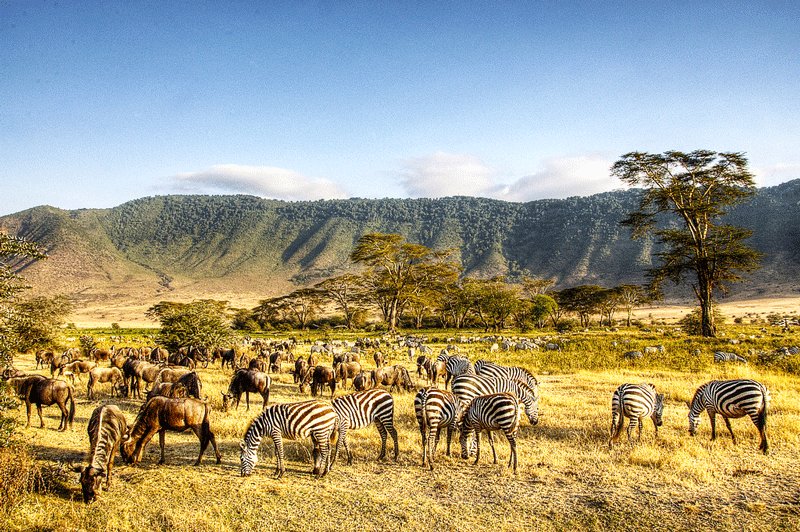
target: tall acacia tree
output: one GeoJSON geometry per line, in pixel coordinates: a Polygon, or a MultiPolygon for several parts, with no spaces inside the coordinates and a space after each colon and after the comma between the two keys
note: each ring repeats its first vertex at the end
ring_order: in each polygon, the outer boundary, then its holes
{"type": "Polygon", "coordinates": [[[658,253],[661,263],[647,272],[652,287],[658,289],[666,279],[678,284],[691,277],[691,285],[699,304],[701,319],[701,336],[716,337],[713,309],[715,292],[726,290],[729,283],[741,281],[740,272],[751,272],[759,267],[760,254],[743,243],[753,233],[743,228],[721,223],[727,207],[740,203],[755,194],[755,185],[744,154],[698,150],[688,153],[669,151],[659,154],[632,152],[624,155],[612,166],[611,173],[629,185],[644,188],[638,210],[630,214],[622,223],[632,228],[635,239],[652,233],[664,246],[664,250],[658,253]],[[656,227],[657,217],[665,213],[676,215],[681,221],[680,227],[656,227]]]}
{"type": "Polygon", "coordinates": [[[432,290],[443,290],[444,286],[455,281],[459,273],[459,268],[457,264],[449,260],[451,252],[433,250],[423,245],[407,242],[404,237],[398,234],[368,233],[359,239],[351,255],[352,262],[366,265],[369,269],[365,274],[365,281],[370,297],[381,310],[390,331],[395,331],[402,310],[412,298],[432,290]]]}

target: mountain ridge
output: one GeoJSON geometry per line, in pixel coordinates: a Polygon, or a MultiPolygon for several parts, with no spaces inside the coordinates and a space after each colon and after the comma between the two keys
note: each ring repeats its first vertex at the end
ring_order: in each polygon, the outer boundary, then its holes
{"type": "MultiPolygon", "coordinates": [[[[619,221],[636,208],[641,191],[630,189],[592,195],[518,203],[460,196],[437,199],[353,199],[292,202],[241,195],[219,196],[193,195],[143,197],[111,208],[66,210],[42,205],[0,218],[0,230],[35,240],[46,248],[50,259],[31,264],[18,264],[19,271],[34,287],[34,293],[66,294],[81,304],[153,303],[165,299],[181,300],[202,297],[250,302],[283,293],[353,269],[348,256],[360,236],[372,231],[403,234],[408,240],[439,249],[453,248],[467,275],[481,276],[530,274],[557,279],[557,288],[591,283],[607,286],[642,282],[658,245],[650,238],[634,241],[619,221]]],[[[763,267],[745,283],[734,287],[734,294],[755,296],[782,295],[798,291],[797,278],[800,268],[800,179],[758,190],[753,198],[729,211],[728,222],[754,230],[750,245],[764,253],[763,267]]],[[[677,290],[675,296],[689,297],[677,290]]]]}

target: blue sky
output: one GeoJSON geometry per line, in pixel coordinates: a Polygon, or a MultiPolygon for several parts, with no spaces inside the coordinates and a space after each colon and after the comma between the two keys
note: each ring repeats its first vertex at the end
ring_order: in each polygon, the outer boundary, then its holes
{"type": "Polygon", "coordinates": [[[46,2],[10,0],[0,4],[0,215],[44,204],[65,208],[110,207],[141,196],[175,193],[244,193],[290,200],[354,197],[428,197],[474,195],[517,201],[590,194],[623,186],[609,177],[608,167],[624,152],[706,149],[746,152],[762,187],[800,177],[800,2],[607,2],[392,2],[380,7],[378,2],[46,2]]]}

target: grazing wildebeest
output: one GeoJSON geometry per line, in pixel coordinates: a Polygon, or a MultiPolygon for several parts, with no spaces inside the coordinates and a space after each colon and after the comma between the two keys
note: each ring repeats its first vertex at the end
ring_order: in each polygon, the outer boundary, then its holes
{"type": "Polygon", "coordinates": [[[94,347],[90,352],[89,356],[94,362],[98,364],[102,362],[108,362],[114,354],[114,346],[110,349],[103,349],[94,347]]]}
{"type": "Polygon", "coordinates": [[[335,371],[330,367],[318,365],[310,372],[311,376],[311,383],[310,388],[312,397],[316,397],[321,391],[322,386],[327,385],[331,388],[331,399],[334,396],[337,382],[335,371]]]}
{"type": "Polygon", "coordinates": [[[411,391],[415,388],[407,369],[400,365],[395,365],[374,369],[371,373],[371,384],[374,388],[379,385],[389,386],[390,393],[394,389],[411,391]]]}
{"type": "Polygon", "coordinates": [[[268,364],[266,360],[260,356],[259,356],[250,360],[247,366],[247,369],[254,370],[266,373],[268,373],[268,364]]]}
{"type": "Polygon", "coordinates": [[[189,396],[186,387],[182,383],[162,383],[154,384],[151,390],[147,393],[146,400],[148,400],[156,396],[161,396],[173,398],[185,398],[189,396]]]}
{"type": "Polygon", "coordinates": [[[304,380],[308,371],[309,366],[306,360],[299,355],[295,361],[293,375],[293,379],[294,383],[302,383],[304,380]]]}
{"type": "Polygon", "coordinates": [[[363,371],[362,371],[353,378],[352,382],[353,388],[357,391],[362,391],[366,390],[369,385],[370,381],[369,375],[363,371]]]}
{"type": "Polygon", "coordinates": [[[94,367],[89,372],[89,376],[87,390],[87,397],[90,401],[94,399],[94,386],[99,383],[111,383],[111,394],[112,398],[117,392],[121,398],[127,395],[127,387],[125,383],[124,375],[120,369],[115,367],[94,367]]]}
{"type": "Polygon", "coordinates": [[[163,367],[158,373],[153,383],[170,382],[176,382],[183,376],[193,372],[193,370],[182,367],[163,367]]]}
{"type": "Polygon", "coordinates": [[[71,349],[66,351],[60,356],[54,356],[50,363],[51,376],[55,376],[56,370],[58,370],[63,366],[73,360],[73,353],[71,349]]]}
{"type": "Polygon", "coordinates": [[[68,424],[71,429],[75,413],[74,388],[67,382],[56,379],[50,379],[40,375],[31,376],[15,377],[8,379],[9,384],[14,388],[19,398],[26,403],[27,422],[26,427],[30,427],[31,404],[36,404],[38,413],[40,418],[41,428],[45,428],[42,413],[42,407],[57,404],[61,412],[61,419],[58,431],[66,431],[68,424]],[[69,409],[66,407],[69,401],[69,409]]]}
{"type": "Polygon", "coordinates": [[[232,378],[227,393],[222,392],[223,400],[223,407],[227,412],[230,401],[235,404],[235,409],[238,409],[239,404],[242,393],[245,393],[247,410],[249,410],[249,393],[259,393],[262,397],[263,403],[262,410],[267,407],[271,383],[271,378],[263,372],[256,370],[246,369],[238,369],[232,378]]]}
{"type": "Polygon", "coordinates": [[[342,362],[334,367],[337,379],[340,381],[342,386],[346,388],[347,379],[351,379],[351,387],[352,385],[352,381],[362,370],[360,363],[355,361],[350,362],[342,362]]]}
{"type": "Polygon", "coordinates": [[[434,374],[434,363],[429,357],[424,355],[420,355],[417,359],[417,373],[419,378],[426,377],[429,383],[432,385],[435,379],[434,374]]]}
{"type": "Polygon", "coordinates": [[[221,358],[221,369],[224,369],[226,365],[231,369],[234,370],[236,351],[232,348],[227,349],[221,348],[215,348],[212,354],[212,362],[217,358],[221,358]]]}
{"type": "Polygon", "coordinates": [[[183,432],[189,429],[193,431],[200,441],[200,453],[194,465],[199,465],[209,442],[211,442],[215,452],[217,464],[221,463],[221,456],[218,450],[215,436],[210,429],[209,420],[210,407],[207,403],[193,398],[170,398],[159,396],[149,399],[141,409],[132,428],[125,435],[120,449],[123,459],[128,463],[134,465],[140,462],[144,449],[154,435],[158,432],[161,454],[159,464],[163,464],[165,460],[165,431],[183,432]]]}
{"type": "Polygon", "coordinates": [[[50,350],[46,350],[42,349],[37,351],[35,355],[36,365],[36,369],[44,369],[45,367],[50,365],[54,358],[54,353],[50,350]]]}
{"type": "Polygon", "coordinates": [[[172,397],[192,397],[201,400],[202,384],[198,374],[194,371],[189,371],[182,374],[179,372],[171,372],[165,373],[169,368],[165,368],[159,375],[153,383],[152,389],[147,393],[147,399],[157,395],[172,397]],[[183,395],[177,395],[177,387],[179,384],[183,389],[183,395]]]}
{"type": "Polygon", "coordinates": [[[74,360],[63,365],[59,368],[56,376],[61,376],[63,374],[70,377],[74,383],[74,377],[77,375],[80,381],[80,375],[87,373],[93,368],[97,366],[97,363],[93,361],[78,360],[74,360]]]}
{"type": "Polygon", "coordinates": [[[377,351],[373,354],[373,359],[375,363],[377,368],[379,368],[385,365],[385,358],[384,356],[381,352],[377,351]]]}
{"type": "Polygon", "coordinates": [[[150,352],[149,358],[151,362],[156,363],[164,363],[168,362],[169,356],[168,350],[162,347],[154,347],[150,352]]]}
{"type": "Polygon", "coordinates": [[[106,481],[105,485],[106,491],[110,488],[112,477],[112,470],[114,458],[123,436],[127,431],[127,422],[125,416],[116,405],[105,405],[96,408],[92,413],[87,430],[90,442],[89,453],[89,464],[81,473],[80,480],[84,502],[91,503],[96,499],[96,492],[99,488],[103,477],[106,481]]]}
{"type": "Polygon", "coordinates": [[[128,387],[134,398],[141,398],[140,384],[143,379],[147,384],[153,383],[163,368],[161,365],[155,365],[148,362],[132,358],[128,358],[123,366],[123,372],[126,378],[129,382],[128,387]]]}

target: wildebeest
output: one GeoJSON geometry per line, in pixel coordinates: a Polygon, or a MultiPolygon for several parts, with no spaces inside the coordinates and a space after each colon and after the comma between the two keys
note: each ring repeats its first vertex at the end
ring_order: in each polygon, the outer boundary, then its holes
{"type": "Polygon", "coordinates": [[[117,392],[120,397],[127,396],[127,387],[125,383],[124,375],[120,369],[115,367],[94,367],[89,372],[89,376],[87,390],[87,398],[90,400],[94,399],[94,388],[97,383],[111,383],[111,394],[112,398],[117,392]]]}
{"type": "Polygon", "coordinates": [[[61,419],[58,431],[66,431],[68,424],[71,429],[75,413],[74,389],[70,384],[62,380],[52,379],[39,375],[16,377],[8,379],[9,384],[14,388],[19,398],[25,402],[26,406],[27,420],[26,427],[30,427],[31,404],[36,404],[42,429],[45,427],[42,414],[42,407],[57,404],[61,412],[61,419]],[[66,407],[69,401],[69,409],[66,407]]]}
{"type": "Polygon", "coordinates": [[[384,356],[381,352],[377,351],[373,354],[373,359],[375,363],[377,368],[383,367],[385,363],[385,359],[384,356]]]}
{"type": "Polygon", "coordinates": [[[89,356],[94,362],[98,364],[102,362],[106,362],[110,360],[114,353],[114,348],[108,349],[98,348],[94,347],[89,353],[89,356]]]}
{"type": "Polygon", "coordinates": [[[331,399],[334,396],[337,382],[335,371],[330,367],[318,365],[310,372],[311,376],[311,383],[310,388],[312,397],[316,397],[321,391],[321,387],[325,385],[329,386],[331,390],[331,399]]]}
{"type": "Polygon", "coordinates": [[[132,358],[128,358],[123,365],[123,372],[126,378],[129,381],[128,388],[134,398],[141,398],[141,393],[140,384],[142,380],[149,384],[155,381],[160,372],[164,367],[160,365],[155,365],[148,362],[132,358]]]}
{"type": "Polygon", "coordinates": [[[198,374],[194,371],[190,371],[175,378],[175,374],[168,374],[166,382],[161,379],[161,375],[154,382],[152,388],[147,394],[147,400],[158,395],[169,397],[192,397],[201,400],[202,384],[198,374]]]}
{"type": "Polygon", "coordinates": [[[74,384],[74,377],[78,376],[80,380],[80,374],[88,373],[93,368],[97,366],[97,363],[93,361],[79,360],[74,360],[63,365],[59,368],[56,376],[62,375],[71,377],[74,384]]]}
{"type": "Polygon", "coordinates": [[[433,384],[435,380],[435,363],[429,357],[424,355],[420,355],[417,359],[417,374],[420,379],[426,377],[429,383],[433,384]]]}
{"type": "Polygon", "coordinates": [[[230,367],[230,369],[234,370],[235,360],[236,354],[235,349],[231,348],[227,349],[221,348],[215,348],[212,353],[212,362],[218,358],[222,359],[221,360],[221,369],[224,369],[226,365],[230,367]]]}
{"type": "Polygon", "coordinates": [[[368,388],[370,382],[370,378],[368,374],[362,371],[353,378],[352,382],[353,388],[357,391],[362,391],[368,388]]]}
{"type": "Polygon", "coordinates": [[[262,409],[266,408],[268,403],[271,384],[271,378],[266,374],[258,370],[242,369],[238,369],[230,381],[227,393],[222,392],[223,400],[223,408],[227,411],[230,402],[234,403],[234,408],[238,409],[239,404],[242,393],[245,393],[247,409],[249,411],[249,393],[259,393],[262,397],[263,402],[262,409]]]}
{"type": "Polygon", "coordinates": [[[163,464],[165,460],[165,431],[183,432],[189,429],[193,431],[200,441],[200,453],[194,465],[199,465],[209,442],[211,442],[215,452],[217,464],[221,463],[221,456],[218,450],[215,436],[210,429],[209,420],[210,407],[207,403],[193,398],[170,398],[159,396],[149,399],[141,409],[132,428],[125,434],[120,450],[123,459],[128,463],[134,465],[140,462],[144,449],[154,435],[158,432],[161,454],[159,464],[163,464]]]}
{"type": "Polygon", "coordinates": [[[355,361],[350,362],[342,362],[334,367],[337,379],[341,382],[342,387],[346,387],[347,379],[350,379],[352,386],[352,381],[362,370],[360,363],[355,361]]]}
{"type": "Polygon", "coordinates": [[[45,367],[50,365],[54,358],[54,351],[41,349],[36,352],[35,357],[36,365],[36,369],[44,369],[45,367]]]}
{"type": "Polygon", "coordinates": [[[294,383],[302,383],[305,379],[309,368],[308,364],[306,360],[300,356],[298,356],[295,363],[293,374],[293,379],[294,383]]]}
{"type": "Polygon", "coordinates": [[[390,393],[394,389],[412,391],[414,386],[408,371],[406,368],[400,365],[395,365],[374,369],[371,373],[371,384],[373,388],[380,385],[389,386],[390,393]]]}
{"type": "Polygon", "coordinates": [[[96,492],[104,477],[106,489],[110,488],[112,477],[112,469],[115,454],[127,429],[127,422],[125,416],[116,405],[105,405],[96,408],[92,413],[87,430],[90,442],[89,453],[89,464],[81,473],[80,480],[84,502],[89,503],[96,499],[96,492]]]}
{"type": "Polygon", "coordinates": [[[247,369],[252,370],[261,371],[259,372],[269,373],[269,367],[268,362],[264,359],[259,356],[250,360],[247,366],[247,369]]]}

